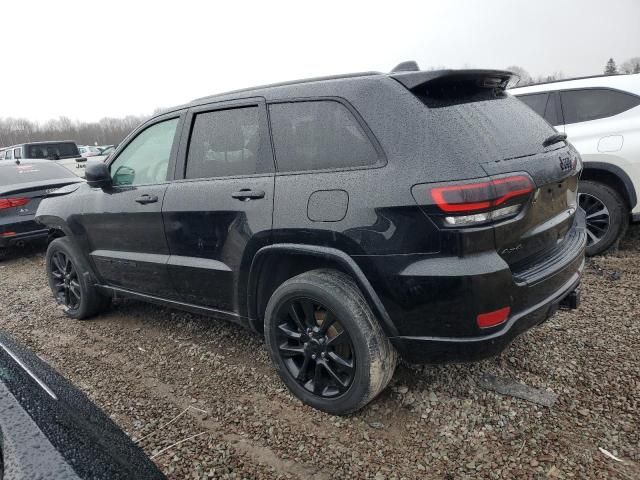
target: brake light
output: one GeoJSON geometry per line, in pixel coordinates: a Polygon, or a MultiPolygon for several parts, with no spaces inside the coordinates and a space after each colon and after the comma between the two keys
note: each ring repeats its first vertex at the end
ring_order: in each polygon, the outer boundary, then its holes
{"type": "Polygon", "coordinates": [[[526,175],[514,175],[506,177],[498,178],[486,181],[431,187],[429,191],[433,202],[441,211],[450,215],[444,218],[446,223],[453,226],[475,224],[503,219],[517,214],[521,209],[525,201],[534,189],[534,185],[531,179],[526,175]]]}
{"type": "Polygon", "coordinates": [[[481,328],[486,328],[496,326],[504,322],[508,319],[510,312],[510,307],[505,307],[498,310],[486,313],[480,314],[477,317],[477,325],[481,328]]]}
{"type": "Polygon", "coordinates": [[[472,213],[491,209],[504,204],[513,199],[529,195],[533,190],[533,183],[527,176],[523,175],[513,176],[475,183],[435,187],[431,189],[431,197],[439,208],[446,213],[472,213]]]}
{"type": "Polygon", "coordinates": [[[0,199],[0,210],[5,209],[23,206],[30,202],[30,198],[6,198],[4,199],[0,199]]]}
{"type": "Polygon", "coordinates": [[[16,236],[16,232],[11,231],[9,232],[0,233],[0,237],[5,238],[16,236]]]}

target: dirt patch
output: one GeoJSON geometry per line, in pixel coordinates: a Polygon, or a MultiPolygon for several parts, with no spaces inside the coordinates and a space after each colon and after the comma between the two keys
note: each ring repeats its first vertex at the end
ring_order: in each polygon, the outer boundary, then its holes
{"type": "Polygon", "coordinates": [[[261,338],[234,325],[132,301],[120,301],[105,315],[87,322],[69,321],[55,305],[46,284],[42,249],[29,250],[0,263],[0,327],[43,357],[83,390],[153,457],[169,478],[551,478],[640,478],[640,305],[640,227],[632,225],[617,254],[588,261],[582,287],[583,305],[575,312],[559,312],[552,320],[516,340],[508,350],[496,358],[474,364],[420,367],[400,365],[389,388],[361,412],[346,418],[329,416],[304,406],[289,393],[272,369],[261,338]],[[559,397],[551,408],[482,389],[478,383],[484,373],[511,379],[534,388],[554,392],[559,397]],[[624,461],[619,462],[600,452],[600,447],[624,461]],[[161,452],[175,443],[195,435],[192,439],[161,452]]]}

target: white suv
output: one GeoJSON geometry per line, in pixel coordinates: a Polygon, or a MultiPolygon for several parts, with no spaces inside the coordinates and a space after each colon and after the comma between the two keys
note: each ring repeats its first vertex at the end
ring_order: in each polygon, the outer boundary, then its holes
{"type": "Polygon", "coordinates": [[[508,90],[542,116],[560,132],[566,133],[570,142],[578,149],[585,164],[580,185],[580,204],[587,214],[588,245],[587,254],[594,255],[605,251],[615,244],[624,233],[630,220],[640,222],[640,206],[637,202],[637,194],[640,190],[640,74],[602,76],[565,80],[528,86],[508,90]]]}

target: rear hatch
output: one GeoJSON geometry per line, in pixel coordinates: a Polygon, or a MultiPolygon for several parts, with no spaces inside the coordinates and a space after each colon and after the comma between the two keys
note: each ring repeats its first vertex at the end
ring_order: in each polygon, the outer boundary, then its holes
{"type": "MultiPolygon", "coordinates": [[[[532,183],[530,191],[522,191],[521,204],[514,207],[511,214],[497,220],[480,221],[476,224],[451,225],[444,221],[440,223],[444,228],[481,228],[490,225],[494,232],[496,250],[514,271],[529,269],[531,261],[539,262],[542,254],[550,252],[561,247],[573,223],[576,210],[577,185],[581,167],[578,154],[567,142],[560,140],[544,146],[545,141],[557,133],[549,124],[528,107],[503,90],[511,75],[507,72],[474,70],[470,71],[417,72],[397,74],[394,78],[404,84],[426,107],[431,132],[451,155],[452,162],[477,162],[489,177],[489,187],[498,190],[503,179],[517,178],[526,182],[527,176],[532,183]]],[[[414,188],[414,198],[423,205],[429,201],[416,192],[414,188]]],[[[496,198],[502,197],[498,191],[496,198]]]]}

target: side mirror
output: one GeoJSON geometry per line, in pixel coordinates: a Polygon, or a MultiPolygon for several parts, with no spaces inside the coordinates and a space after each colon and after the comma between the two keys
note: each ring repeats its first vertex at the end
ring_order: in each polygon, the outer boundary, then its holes
{"type": "Polygon", "coordinates": [[[85,176],[88,186],[95,188],[105,188],[112,185],[112,179],[107,165],[101,162],[89,162],[86,167],[85,172],[85,176]]]}

